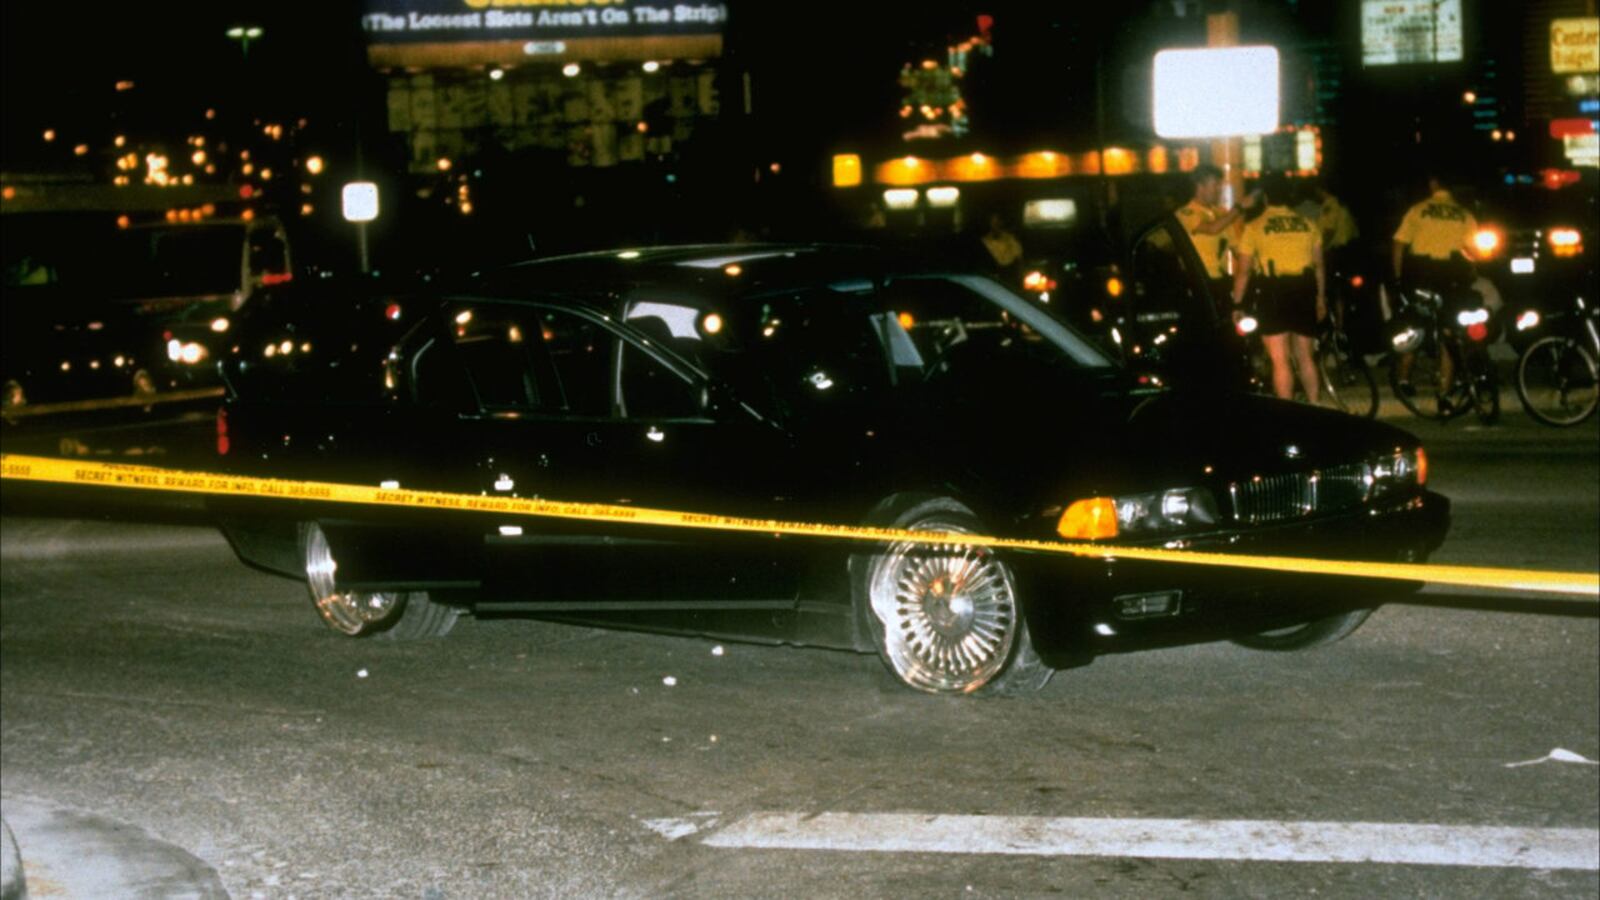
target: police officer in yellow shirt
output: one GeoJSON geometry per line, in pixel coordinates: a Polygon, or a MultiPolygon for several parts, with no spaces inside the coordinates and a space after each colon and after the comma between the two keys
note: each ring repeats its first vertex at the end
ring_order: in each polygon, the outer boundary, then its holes
{"type": "Polygon", "coordinates": [[[1322,234],[1325,260],[1328,271],[1333,274],[1348,273],[1350,266],[1344,258],[1349,255],[1360,232],[1353,216],[1347,207],[1323,184],[1319,182],[1313,188],[1318,204],[1318,224],[1322,234]]]}
{"type": "MultiPolygon", "coordinates": [[[[1470,288],[1475,273],[1467,255],[1472,252],[1471,241],[1478,226],[1472,213],[1456,201],[1436,174],[1428,177],[1429,197],[1408,209],[1393,239],[1393,266],[1395,275],[1406,293],[1419,289],[1437,294],[1447,308],[1450,300],[1470,288]]],[[[1453,360],[1449,353],[1440,354],[1438,391],[1441,411],[1447,411],[1444,396],[1453,379],[1453,360]]],[[[1408,379],[1415,354],[1403,353],[1397,361],[1397,389],[1409,395],[1415,392],[1408,379]]]]}
{"type": "Polygon", "coordinates": [[[1318,322],[1327,316],[1322,237],[1318,226],[1286,205],[1290,194],[1286,180],[1275,178],[1265,182],[1267,206],[1261,215],[1247,225],[1236,249],[1238,258],[1232,294],[1235,323],[1243,318],[1245,293],[1252,279],[1261,279],[1256,317],[1264,345],[1272,362],[1274,394],[1283,399],[1292,399],[1296,374],[1309,403],[1319,402],[1320,384],[1314,356],[1314,338],[1318,322]]]}
{"type": "Polygon", "coordinates": [[[1189,236],[1202,263],[1212,288],[1212,297],[1219,307],[1225,307],[1231,284],[1226,265],[1227,233],[1243,216],[1244,210],[1254,205],[1257,194],[1248,195],[1239,208],[1224,212],[1220,207],[1223,175],[1222,169],[1209,165],[1201,165],[1192,172],[1193,195],[1189,202],[1174,211],[1189,236]]]}

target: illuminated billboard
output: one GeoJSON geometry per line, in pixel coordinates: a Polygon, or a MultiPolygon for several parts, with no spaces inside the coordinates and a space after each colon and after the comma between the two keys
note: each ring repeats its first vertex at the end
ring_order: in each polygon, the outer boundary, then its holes
{"type": "Polygon", "coordinates": [[[1279,54],[1273,46],[1258,46],[1206,49],[1162,50],[1154,57],[1154,131],[1163,138],[1221,137],[1274,132],[1279,125],[1279,54]]]}
{"type": "Polygon", "coordinates": [[[1463,57],[1462,0],[1363,0],[1361,5],[1363,65],[1370,66],[1462,61],[1463,57]]]}
{"type": "Polygon", "coordinates": [[[706,59],[720,56],[728,11],[726,3],[658,0],[366,0],[361,23],[368,42],[368,60],[379,68],[508,65],[539,60],[630,61],[661,59],[706,59]]]}
{"type": "Polygon", "coordinates": [[[1600,71],[1600,17],[1558,19],[1552,20],[1550,28],[1550,49],[1552,72],[1560,74],[1573,73],[1590,73],[1600,71]]]}

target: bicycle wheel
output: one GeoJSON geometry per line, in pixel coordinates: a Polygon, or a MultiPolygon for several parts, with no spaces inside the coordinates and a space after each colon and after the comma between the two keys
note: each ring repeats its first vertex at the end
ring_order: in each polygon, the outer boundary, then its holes
{"type": "Polygon", "coordinates": [[[1497,423],[1500,413],[1500,403],[1498,378],[1493,364],[1486,351],[1466,354],[1463,377],[1470,405],[1483,424],[1490,425],[1497,423]]]}
{"type": "Polygon", "coordinates": [[[1321,387],[1328,400],[1335,408],[1352,415],[1370,418],[1376,416],[1379,400],[1376,379],[1364,361],[1349,351],[1347,342],[1334,337],[1320,343],[1317,353],[1317,361],[1322,383],[1321,387]]]}
{"type": "Polygon", "coordinates": [[[1569,338],[1551,335],[1540,339],[1526,348],[1518,362],[1516,391],[1525,409],[1536,421],[1559,427],[1577,425],[1593,415],[1600,402],[1600,365],[1584,346],[1569,338]]]}
{"type": "Polygon", "coordinates": [[[1421,418],[1446,419],[1450,414],[1442,414],[1435,402],[1435,391],[1439,382],[1441,343],[1437,340],[1429,340],[1413,353],[1409,376],[1410,391],[1400,378],[1400,361],[1398,357],[1391,359],[1390,374],[1391,387],[1395,395],[1408,410],[1421,418]]]}

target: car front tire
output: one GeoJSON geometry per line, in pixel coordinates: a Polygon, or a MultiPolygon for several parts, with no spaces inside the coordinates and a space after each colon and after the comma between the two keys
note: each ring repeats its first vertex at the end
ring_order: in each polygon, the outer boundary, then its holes
{"type": "Polygon", "coordinates": [[[1358,609],[1312,620],[1302,624],[1234,638],[1234,643],[1251,649],[1276,652],[1289,652],[1309,649],[1337,642],[1358,629],[1372,613],[1373,609],[1358,609]]]}
{"type": "Polygon", "coordinates": [[[309,593],[315,610],[329,628],[343,635],[360,638],[372,637],[402,641],[442,637],[452,629],[461,612],[459,608],[434,601],[426,591],[398,592],[340,591],[334,582],[337,563],[325,533],[316,522],[299,525],[299,540],[309,593]]]}
{"type": "MultiPolygon", "coordinates": [[[[991,548],[900,541],[887,544],[875,552],[854,554],[850,564],[852,589],[857,612],[890,674],[901,684],[927,693],[951,695],[1029,693],[1043,687],[1053,673],[1033,650],[1010,567],[991,548]]],[[[958,501],[941,497],[900,497],[881,505],[875,523],[898,529],[976,534],[985,533],[975,515],[958,501]]]]}

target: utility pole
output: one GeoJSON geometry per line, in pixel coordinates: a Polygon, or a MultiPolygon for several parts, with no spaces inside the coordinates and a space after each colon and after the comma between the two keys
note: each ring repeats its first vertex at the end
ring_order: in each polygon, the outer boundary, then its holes
{"type": "MultiPolygon", "coordinates": [[[[1231,208],[1243,192],[1242,161],[1242,137],[1228,137],[1214,140],[1212,144],[1212,160],[1223,170],[1227,193],[1224,199],[1224,206],[1231,208]]],[[[1208,47],[1216,48],[1237,46],[1239,42],[1239,21],[1237,12],[1228,11],[1209,14],[1207,18],[1208,47]]]]}

